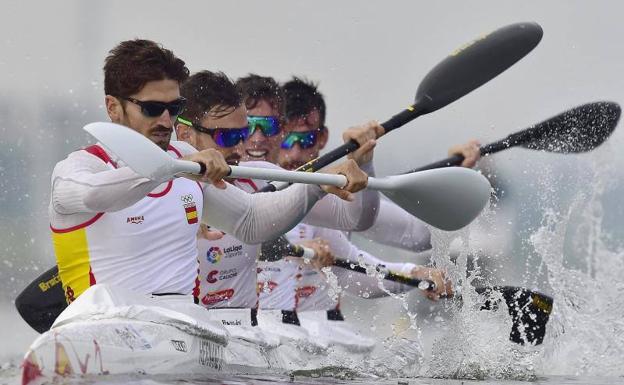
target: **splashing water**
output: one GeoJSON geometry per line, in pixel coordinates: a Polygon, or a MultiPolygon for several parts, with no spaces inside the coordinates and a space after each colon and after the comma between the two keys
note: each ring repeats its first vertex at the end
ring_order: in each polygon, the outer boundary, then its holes
{"type": "Polygon", "coordinates": [[[553,315],[548,332],[550,344],[546,345],[545,352],[547,365],[542,369],[550,374],[562,373],[580,375],[620,376],[624,374],[624,285],[624,250],[608,246],[609,234],[602,226],[604,211],[602,199],[610,187],[608,182],[615,180],[615,169],[603,167],[611,162],[597,162],[593,166],[592,174],[583,179],[590,190],[577,192],[567,210],[561,212],[550,209],[546,211],[541,226],[530,238],[531,243],[548,268],[548,279],[553,291],[555,302],[553,315]],[[574,259],[576,253],[580,253],[580,267],[571,267],[569,260],[574,259]],[[573,246],[569,252],[565,245],[571,240],[573,246]]]}

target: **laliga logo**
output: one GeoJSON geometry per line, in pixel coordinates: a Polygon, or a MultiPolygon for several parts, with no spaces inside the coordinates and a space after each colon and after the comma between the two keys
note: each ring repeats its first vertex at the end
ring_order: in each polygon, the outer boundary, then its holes
{"type": "Polygon", "coordinates": [[[208,251],[207,252],[207,261],[213,264],[214,264],[218,263],[221,259],[222,255],[221,249],[218,247],[210,247],[208,251]]]}

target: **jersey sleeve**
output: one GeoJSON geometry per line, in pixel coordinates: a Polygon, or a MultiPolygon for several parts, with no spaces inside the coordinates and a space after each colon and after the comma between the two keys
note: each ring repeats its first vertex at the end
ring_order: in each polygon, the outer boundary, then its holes
{"type": "Polygon", "coordinates": [[[363,237],[379,243],[408,250],[415,252],[420,252],[431,248],[431,234],[425,223],[410,214],[387,198],[382,198],[380,201],[378,214],[374,224],[368,229],[358,233],[363,237]]]}

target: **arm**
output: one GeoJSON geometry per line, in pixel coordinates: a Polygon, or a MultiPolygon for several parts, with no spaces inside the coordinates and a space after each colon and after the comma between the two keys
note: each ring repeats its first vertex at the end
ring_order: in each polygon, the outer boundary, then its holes
{"type": "Polygon", "coordinates": [[[367,230],[360,233],[363,237],[383,244],[408,250],[415,252],[420,252],[431,248],[431,235],[429,230],[425,224],[386,198],[380,200],[379,212],[374,225],[367,230]]]}
{"type": "MultiPolygon", "coordinates": [[[[379,265],[384,265],[387,269],[399,274],[406,275],[410,275],[412,270],[417,266],[411,263],[389,262],[380,259],[358,248],[349,241],[343,232],[324,228],[315,228],[314,236],[324,240],[328,243],[334,256],[339,259],[349,260],[355,263],[360,262],[374,266],[379,265]]],[[[413,289],[413,287],[394,282],[380,280],[375,276],[371,276],[336,267],[331,270],[337,275],[339,285],[348,292],[355,295],[367,298],[377,298],[387,296],[391,293],[401,293],[413,289]]]]}
{"type": "Polygon", "coordinates": [[[160,184],[140,176],[126,166],[116,169],[110,169],[101,159],[82,150],[71,154],[64,160],[57,164],[52,174],[51,207],[57,214],[66,215],[82,213],[93,213],[117,211],[130,206],[143,198],[160,184]]]}
{"type": "MultiPolygon", "coordinates": [[[[371,227],[375,222],[380,202],[379,193],[373,190],[367,189],[356,194],[354,202],[347,202],[333,195],[329,195],[322,199],[304,219],[305,223],[316,226],[327,227],[338,230],[353,231],[362,231],[371,227]]],[[[372,162],[369,162],[362,166],[362,170],[370,176],[374,176],[374,168],[372,162]]]]}
{"type": "Polygon", "coordinates": [[[250,194],[232,185],[228,185],[225,189],[221,190],[209,185],[204,188],[204,200],[203,221],[209,225],[230,234],[245,243],[253,244],[277,238],[299,223],[317,201],[326,194],[317,186],[311,185],[296,184],[278,192],[250,194]]]}
{"type": "MultiPolygon", "coordinates": [[[[365,190],[356,194],[353,202],[345,201],[334,195],[326,195],[316,204],[303,220],[307,224],[349,231],[353,230],[358,231],[363,230],[374,224],[379,202],[379,195],[376,191],[370,190],[365,190]]],[[[240,166],[276,169],[282,169],[281,167],[267,162],[253,161],[251,162],[243,162],[240,166]]],[[[369,176],[374,176],[374,170],[372,162],[368,162],[368,163],[360,168],[369,176]]],[[[265,181],[253,180],[258,187],[261,188],[267,183],[265,181]]]]}

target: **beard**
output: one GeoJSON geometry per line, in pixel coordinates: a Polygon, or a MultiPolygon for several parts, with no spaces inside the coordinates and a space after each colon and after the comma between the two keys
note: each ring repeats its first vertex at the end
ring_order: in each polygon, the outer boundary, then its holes
{"type": "Polygon", "coordinates": [[[147,136],[149,139],[165,151],[167,151],[169,146],[172,134],[172,128],[168,128],[159,124],[158,126],[149,129],[147,136]]]}

